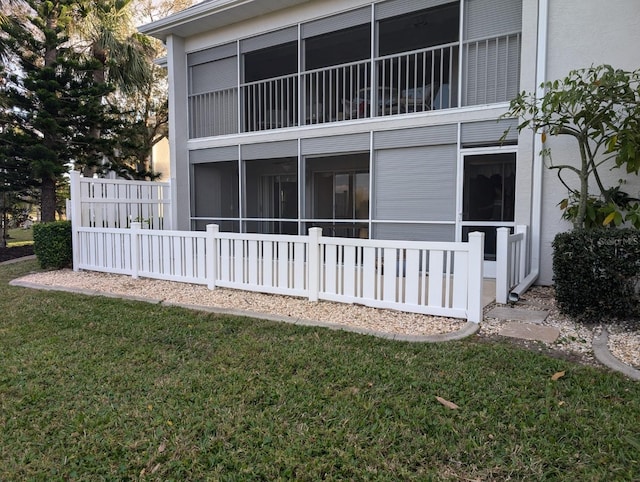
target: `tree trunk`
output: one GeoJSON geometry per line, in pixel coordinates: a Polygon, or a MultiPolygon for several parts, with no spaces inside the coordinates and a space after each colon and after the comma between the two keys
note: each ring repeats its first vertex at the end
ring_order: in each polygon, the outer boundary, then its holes
{"type": "Polygon", "coordinates": [[[2,224],[0,244],[0,248],[4,248],[7,247],[7,217],[6,196],[6,192],[3,192],[2,197],[2,224]]]}
{"type": "Polygon", "coordinates": [[[41,186],[41,222],[50,222],[55,221],[56,205],[56,183],[55,179],[47,178],[43,178],[41,186]]]}

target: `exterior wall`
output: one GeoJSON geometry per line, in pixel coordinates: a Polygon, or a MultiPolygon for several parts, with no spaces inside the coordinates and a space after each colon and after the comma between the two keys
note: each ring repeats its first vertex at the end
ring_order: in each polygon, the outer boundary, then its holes
{"type": "Polygon", "coordinates": [[[155,172],[158,172],[162,175],[156,181],[165,182],[169,181],[171,177],[170,162],[170,150],[168,138],[164,138],[152,147],[152,158],[153,168],[155,172]]]}
{"type": "MultiPolygon", "coordinates": [[[[241,219],[254,215],[245,208],[255,199],[249,189],[255,189],[255,180],[245,179],[245,153],[255,146],[259,150],[264,149],[263,143],[296,142],[302,152],[307,144],[350,135],[363,136],[371,139],[369,172],[371,176],[370,195],[369,235],[380,238],[446,240],[461,240],[463,141],[459,138],[464,125],[477,122],[495,125],[496,120],[508,109],[506,102],[383,117],[375,117],[339,122],[189,139],[188,126],[188,88],[186,54],[294,25],[371,4],[371,0],[326,0],[313,1],[257,18],[186,38],[171,36],[167,40],[171,85],[170,90],[171,140],[171,175],[174,204],[174,216],[178,229],[193,229],[190,219],[194,214],[194,205],[203,203],[201,194],[186,195],[195,184],[213,189],[205,180],[194,179],[193,164],[220,161],[237,162],[241,195],[239,210],[241,219]],[[417,143],[383,147],[375,146],[377,139],[398,137],[412,130],[444,128],[451,128],[452,135],[444,142],[432,143],[425,137],[417,143]],[[397,199],[392,196],[389,188],[392,184],[401,189],[408,187],[397,199]],[[384,206],[379,205],[377,196],[382,190],[390,202],[384,206]],[[232,156],[217,157],[221,150],[230,151],[232,156]],[[425,171],[415,173],[419,167],[425,171]]],[[[536,25],[537,0],[522,0],[523,14],[520,83],[522,88],[534,88],[535,79],[536,25]]],[[[518,158],[518,190],[526,194],[516,203],[516,218],[512,224],[530,223],[530,179],[532,156],[526,152],[518,158]]],[[[299,218],[308,218],[308,195],[303,186],[306,181],[304,159],[297,156],[300,191],[299,218]]],[[[492,134],[489,138],[475,140],[477,146],[492,146],[486,152],[496,149],[499,137],[492,134]]],[[[477,5],[488,4],[490,0],[478,0],[477,5]]],[[[359,148],[341,152],[364,152],[359,148]]],[[[198,221],[197,226],[202,229],[206,221],[198,221]]],[[[323,155],[332,155],[327,150],[323,155]]]]}
{"type": "MultiPolygon", "coordinates": [[[[573,69],[588,67],[592,65],[609,64],[616,68],[631,70],[637,69],[640,64],[640,51],[637,47],[640,43],[640,2],[633,0],[549,0],[547,59],[547,80],[562,79],[573,69]]],[[[539,284],[551,284],[553,277],[551,262],[552,251],[551,243],[556,233],[571,229],[571,224],[561,219],[561,212],[557,206],[558,202],[566,196],[566,190],[559,182],[555,172],[545,169],[543,175],[541,257],[542,262],[539,284]]],[[[555,161],[574,159],[578,157],[577,148],[571,140],[561,139],[550,139],[547,144],[551,149],[555,161]]],[[[633,197],[640,196],[640,178],[632,176],[625,188],[633,197]]],[[[617,180],[626,176],[624,172],[616,169],[610,172],[601,169],[610,185],[615,185],[617,180]]]]}
{"type": "Polygon", "coordinates": [[[169,93],[168,97],[170,161],[171,185],[172,213],[175,229],[189,230],[189,209],[190,197],[182,193],[189,193],[189,166],[187,144],[188,135],[187,116],[187,83],[186,74],[187,70],[186,61],[185,43],[183,38],[173,35],[168,37],[166,45],[168,62],[169,93]]]}

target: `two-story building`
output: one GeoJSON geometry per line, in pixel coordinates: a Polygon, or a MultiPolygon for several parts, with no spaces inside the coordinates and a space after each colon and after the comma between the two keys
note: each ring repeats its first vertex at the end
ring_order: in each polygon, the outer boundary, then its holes
{"type": "MultiPolygon", "coordinates": [[[[556,205],[566,194],[553,174],[543,168],[540,139],[530,132],[516,133],[517,120],[501,119],[517,91],[534,91],[543,81],[563,77],[572,69],[606,62],[628,70],[640,66],[640,2],[632,0],[276,0],[208,0],[140,29],[166,42],[170,85],[170,131],[173,216],[179,229],[204,229],[206,224],[218,223],[223,231],[299,234],[314,226],[322,227],[325,235],[388,239],[452,241],[465,240],[471,230],[485,232],[485,273],[491,275],[496,256],[496,227],[530,226],[530,262],[534,277],[541,283],[551,283],[550,241],[557,231],[568,229],[556,205]],[[501,142],[506,128],[513,128],[501,142]]],[[[559,140],[550,142],[555,156],[575,156],[574,146],[559,140]]],[[[637,183],[627,190],[636,195],[637,183]]]]}

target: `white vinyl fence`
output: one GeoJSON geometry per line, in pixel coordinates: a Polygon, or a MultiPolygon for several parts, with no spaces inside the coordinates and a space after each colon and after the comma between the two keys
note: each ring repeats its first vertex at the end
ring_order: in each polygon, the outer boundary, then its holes
{"type": "Polygon", "coordinates": [[[524,225],[517,225],[515,234],[511,234],[509,228],[497,228],[496,285],[496,302],[504,304],[507,303],[509,292],[522,281],[527,275],[527,257],[528,227],[524,225]]]}
{"type": "Polygon", "coordinates": [[[70,175],[71,193],[71,199],[67,206],[67,219],[72,219],[78,227],[113,228],[128,228],[132,222],[141,222],[144,228],[155,229],[171,229],[172,225],[170,217],[170,183],[142,181],[134,181],[111,179],[101,179],[82,177],[78,171],[72,171],[70,175]]]}
{"type": "Polygon", "coordinates": [[[93,270],[208,285],[210,289],[223,287],[277,294],[307,297],[311,301],[322,299],[426,314],[464,318],[477,323],[482,320],[482,295],[484,234],[471,232],[468,243],[416,242],[323,237],[320,228],[312,228],[306,236],[272,235],[219,232],[217,225],[209,225],[206,232],[171,231],[142,229],[141,222],[132,222],[131,229],[79,227],[74,229],[74,269],[93,270]]]}

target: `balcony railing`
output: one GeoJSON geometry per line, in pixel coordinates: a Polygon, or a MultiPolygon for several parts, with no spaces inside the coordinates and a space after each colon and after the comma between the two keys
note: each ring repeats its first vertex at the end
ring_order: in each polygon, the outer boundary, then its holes
{"type": "Polygon", "coordinates": [[[313,70],[302,74],[302,83],[304,87],[304,121],[306,125],[369,117],[369,113],[357,108],[359,100],[371,85],[371,61],[367,60],[324,69],[313,70]]]}
{"type": "Polygon", "coordinates": [[[463,42],[461,53],[459,42],[367,60],[303,72],[240,85],[240,102],[236,88],[189,95],[189,126],[191,138],[276,129],[302,125],[308,125],[444,109],[458,107],[458,84],[462,75],[462,106],[506,102],[516,95],[519,87],[521,34],[515,33],[502,36],[463,42]],[[458,72],[462,53],[462,73],[458,72]]]}
{"type": "Polygon", "coordinates": [[[247,132],[274,129],[298,125],[298,75],[294,74],[245,84],[242,85],[243,113],[243,130],[247,132]]]}
{"type": "Polygon", "coordinates": [[[464,67],[463,76],[463,105],[476,105],[510,101],[518,92],[519,87],[520,69],[521,34],[518,32],[501,36],[463,42],[464,67]]]}
{"type": "Polygon", "coordinates": [[[189,130],[190,138],[195,138],[238,133],[238,101],[236,88],[222,90],[195,94],[190,95],[188,100],[189,104],[189,130]]]}

